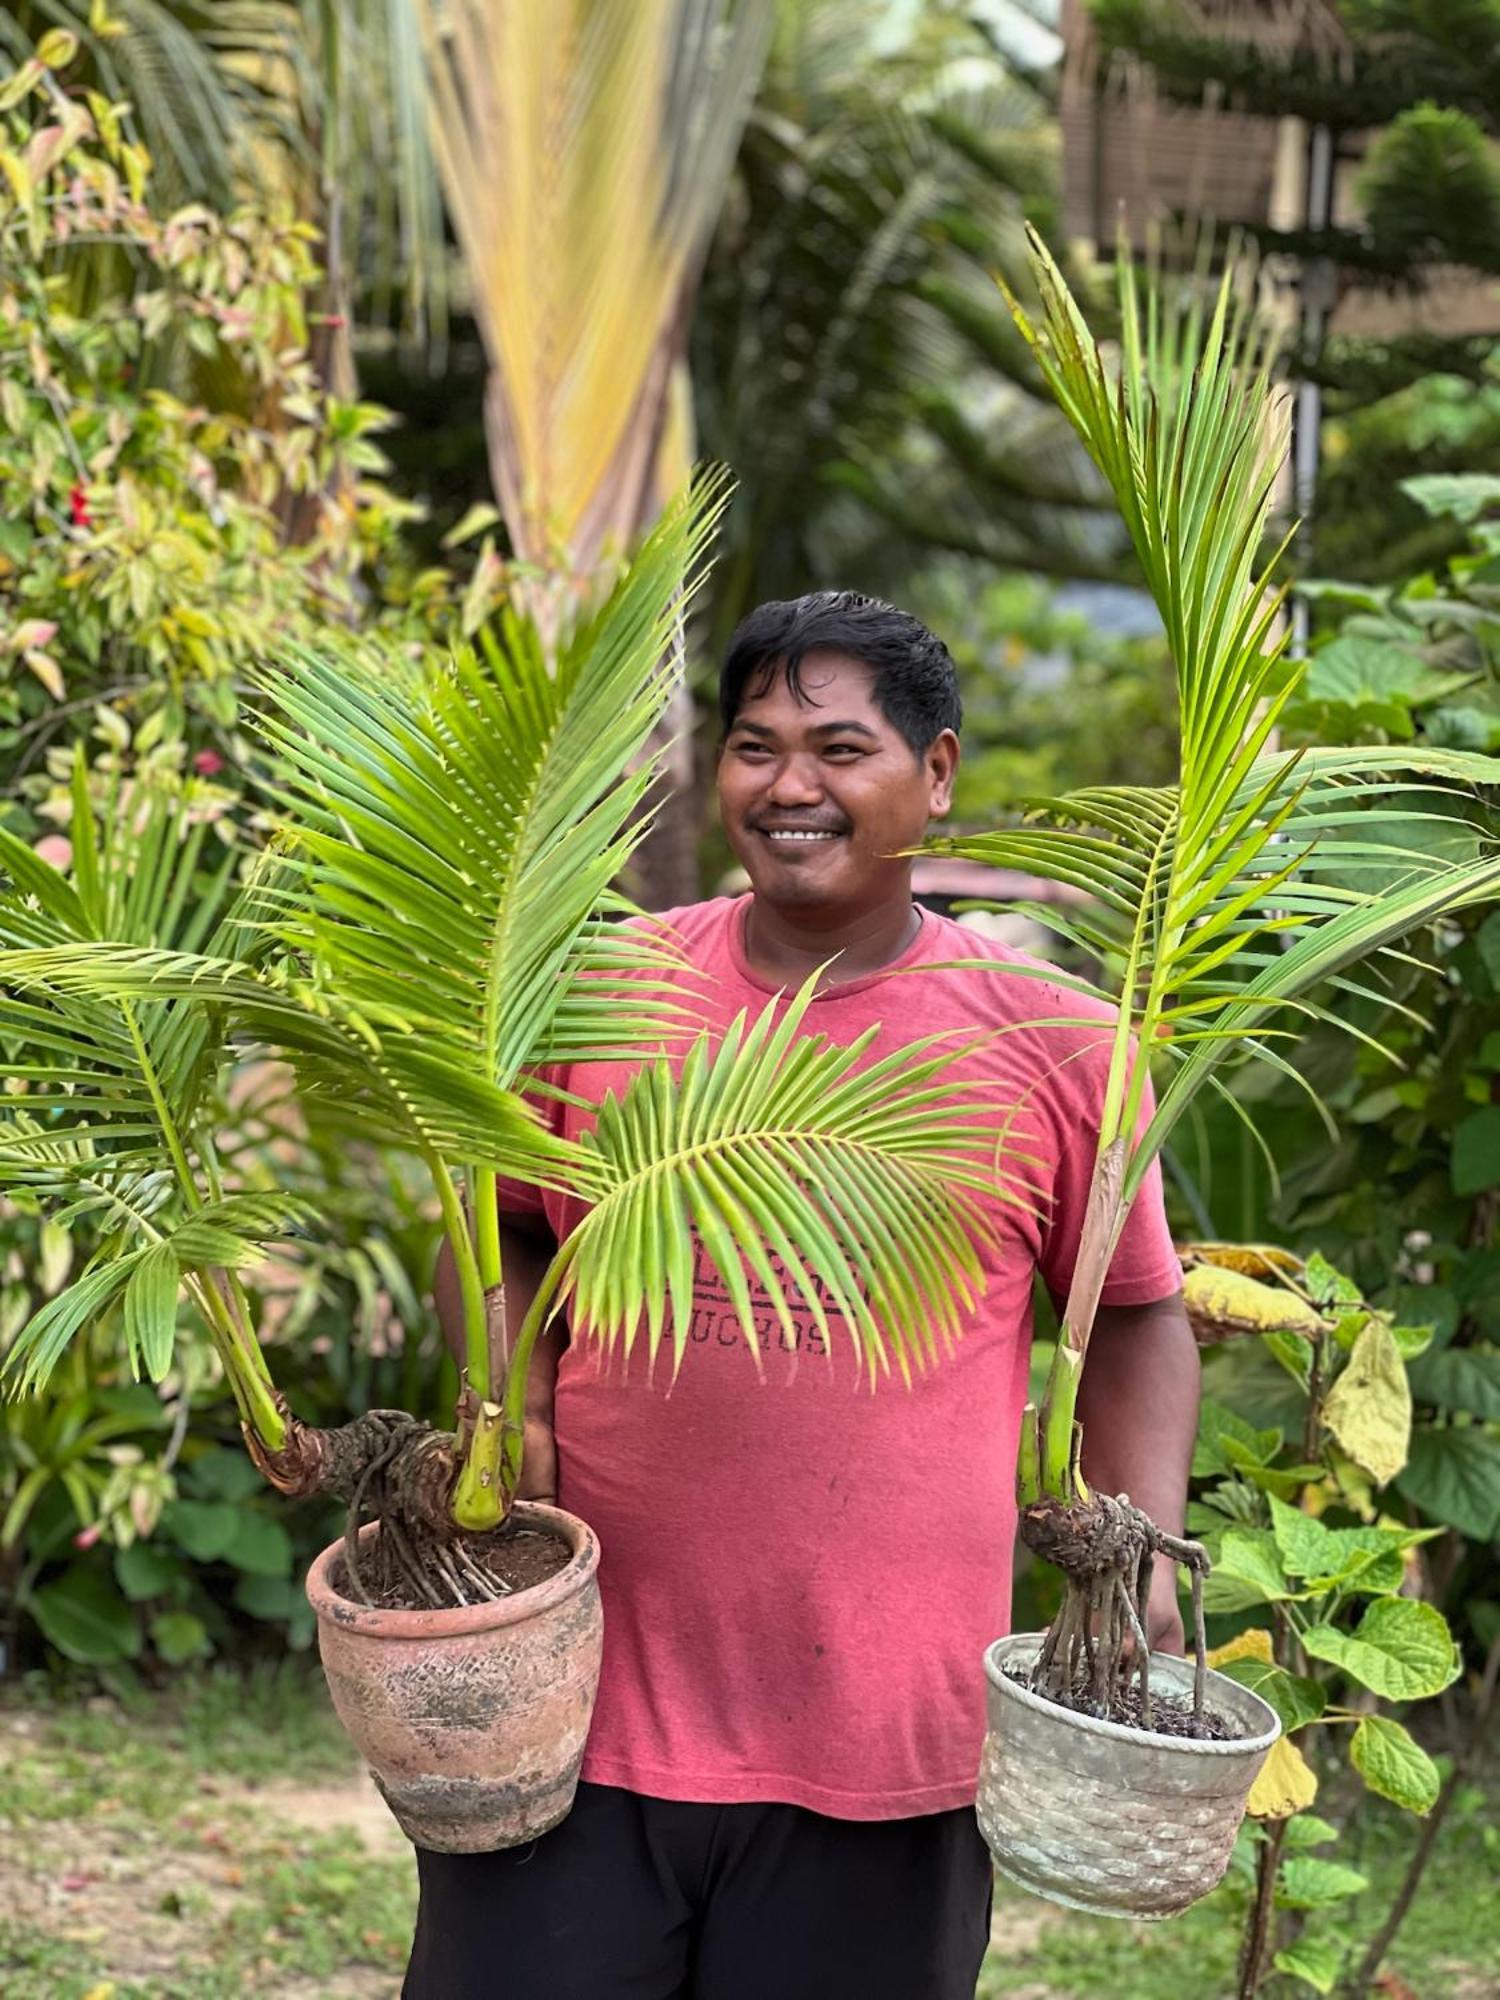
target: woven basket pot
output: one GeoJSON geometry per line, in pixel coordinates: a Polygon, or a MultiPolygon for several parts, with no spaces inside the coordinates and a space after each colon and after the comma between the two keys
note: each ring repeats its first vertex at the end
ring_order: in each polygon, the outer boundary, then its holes
{"type": "MultiPolygon", "coordinates": [[[[976,1802],[980,1827],[1001,1873],[1034,1893],[1064,1906],[1100,1915],[1151,1921],[1176,1915],[1214,1888],[1225,1872],[1251,1785],[1281,1730],[1278,1719],[1263,1699],[1222,1675],[1209,1672],[1207,1702],[1243,1732],[1235,1741],[1175,1739],[1077,1714],[1043,1699],[1006,1675],[1006,1668],[1031,1669],[1044,1635],[1028,1633],[998,1640],[985,1652],[989,1714],[976,1802]]],[[[1193,1664],[1174,1655],[1151,1655],[1151,1688],[1192,1697],[1193,1664]]]]}
{"type": "Polygon", "coordinates": [[[524,1502],[513,1510],[518,1526],[548,1529],[566,1541],[572,1554],[566,1567],[542,1583],[492,1602],[440,1611],[370,1609],[339,1595],[330,1581],[342,1559],[342,1541],[324,1550],[308,1572],[307,1595],[317,1617],[320,1653],[335,1708],[402,1829],[416,1845],[444,1853],[483,1852],[527,1843],[558,1824],[571,1809],[597,1688],[602,1638],[597,1539],[585,1522],[555,1507],[524,1502]]]}

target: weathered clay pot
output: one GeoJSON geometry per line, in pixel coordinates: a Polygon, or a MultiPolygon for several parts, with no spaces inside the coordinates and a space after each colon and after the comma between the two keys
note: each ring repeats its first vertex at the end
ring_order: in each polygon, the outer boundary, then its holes
{"type": "Polygon", "coordinates": [[[487,1851],[528,1843],[560,1822],[571,1809],[597,1687],[602,1638],[597,1539],[584,1521],[552,1506],[522,1502],[514,1512],[519,1525],[550,1528],[573,1550],[568,1566],[540,1584],[492,1603],[440,1611],[369,1609],[336,1593],[329,1580],[343,1554],[341,1541],[322,1551],[309,1572],[306,1592],[317,1617],[321,1658],[336,1710],[403,1830],[416,1845],[448,1854],[487,1851]]]}
{"type": "MultiPolygon", "coordinates": [[[[1223,1877],[1253,1781],[1280,1732],[1278,1717],[1260,1697],[1221,1674],[1209,1673],[1208,1702],[1245,1732],[1237,1740],[1219,1742],[1172,1738],[1076,1714],[1041,1698],[1005,1674],[1006,1667],[1031,1668],[1044,1636],[1030,1633],[996,1641],[985,1653],[989,1725],[983,1751],[977,1806],[980,1828],[1001,1872],[1042,1898],[1093,1914],[1151,1920],[1174,1916],[1210,1891],[1223,1877]]],[[[1192,1697],[1193,1665],[1175,1655],[1151,1654],[1152,1688],[1192,1697]]]]}

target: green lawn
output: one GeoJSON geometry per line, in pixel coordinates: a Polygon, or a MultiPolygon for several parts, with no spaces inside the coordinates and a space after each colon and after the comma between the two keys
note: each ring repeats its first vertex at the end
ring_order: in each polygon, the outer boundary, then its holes
{"type": "MultiPolygon", "coordinates": [[[[0,1695],[0,1993],[10,2000],[248,2000],[395,2000],[415,1903],[412,1860],[343,1742],[315,1675],[301,1663],[247,1677],[205,1672],[166,1695],[66,1696],[33,1686],[0,1695]]],[[[991,2000],[1228,2000],[1244,1890],[1233,1882],[1183,1919],[1168,1925],[1128,1925],[1062,1913],[1002,1884],[996,1895],[995,1943],[978,1992],[991,2000]]],[[[1395,1954],[1390,2000],[1479,2000],[1500,1990],[1500,1900],[1490,1894],[1500,1862],[1500,1817],[1475,1787],[1450,1823],[1395,1954]]],[[[1366,1811],[1338,1857],[1365,1869],[1372,1885],[1354,1908],[1355,1928],[1373,1927],[1387,1903],[1411,1837],[1410,1823],[1384,1811],[1366,1811]]],[[[1278,1981],[1287,1998],[1311,1989],[1278,1981]]]]}

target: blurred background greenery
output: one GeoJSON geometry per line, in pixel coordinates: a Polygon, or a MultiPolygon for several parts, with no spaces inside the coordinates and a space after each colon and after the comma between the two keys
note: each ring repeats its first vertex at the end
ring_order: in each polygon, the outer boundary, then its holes
{"type": "MultiPolygon", "coordinates": [[[[1118,245],[1211,260],[1233,235],[1258,246],[1261,303],[1280,325],[1297,426],[1282,515],[1298,516],[1296,634],[1307,668],[1286,741],[1500,745],[1500,155],[1500,4],[1495,0],[774,0],[651,0],[697,26],[665,89],[673,167],[640,256],[612,277],[650,302],[630,484],[607,485],[609,531],[628,541],[677,463],[722,460],[738,487],[690,649],[676,800],[637,890],[658,907],[714,890],[726,867],[711,819],[714,666],[735,620],[761,599],[838,585],[909,605],[947,638],[962,671],[967,717],[960,820],[1062,784],[1168,780],[1175,742],[1170,662],[1090,467],[1049,402],[994,280],[1025,288],[1024,228],[1039,230],[1086,295],[1118,245]]],[[[255,849],[276,765],[250,727],[249,663],[335,623],[437,650],[534,585],[544,536],[516,498],[522,451],[494,411],[544,379],[545,338],[523,353],[516,298],[562,285],[545,231],[516,229],[509,263],[484,248],[510,189],[483,133],[429,126],[424,81],[465,47],[484,0],[15,0],[0,29],[0,822],[65,859],[75,760],[102,799],[117,779],[184,792],[205,830],[198,881],[255,849]]],[[[1500,1608],[1500,915],[1430,935],[1350,1009],[1360,1039],[1314,1028],[1300,1059],[1311,1094],[1265,1071],[1236,1083],[1261,1138],[1226,1104],[1201,1117],[1167,1163],[1182,1234],[1318,1248],[1402,1323],[1434,1329],[1410,1376],[1418,1413],[1410,1462],[1381,1505],[1442,1532],[1415,1557],[1415,1579],[1461,1636],[1474,1699],[1494,1687],[1500,1608]]],[[[136,1688],[202,1659],[274,1657],[311,1641],[299,1575],[332,1524],[263,1496],[234,1444],[232,1405],[196,1349],[158,1393],[122,1377],[107,1326],[76,1347],[45,1398],[0,1408],[0,1675],[68,1664],[136,1688]]],[[[287,1106],[284,1079],[267,1065],[225,1081],[242,1174],[314,1191],[332,1227],[255,1277],[278,1380],[312,1419],[391,1404],[439,1416],[453,1393],[426,1300],[437,1230],[388,1158],[351,1158],[287,1106]]],[[[0,1348],[96,1245],[0,1204],[0,1348]]],[[[1286,1381],[1253,1341],[1215,1355],[1213,1395],[1254,1423],[1274,1422],[1286,1381]]],[[[578,193],[618,236],[639,193],[601,173],[578,193]]],[[[580,509],[567,546],[579,574],[600,559],[595,519],[580,509]]],[[[1428,1733],[1457,1757],[1470,1725],[1451,1697],[1428,1733]]]]}

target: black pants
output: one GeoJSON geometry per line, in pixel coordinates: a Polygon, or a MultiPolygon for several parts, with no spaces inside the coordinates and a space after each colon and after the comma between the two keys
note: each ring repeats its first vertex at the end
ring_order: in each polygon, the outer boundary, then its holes
{"type": "Polygon", "coordinates": [[[532,1846],[484,1855],[441,1855],[418,1850],[421,1907],[402,2000],[972,2000],[987,1940],[991,1869],[972,1809],[883,1822],[845,1822],[781,1804],[710,1805],[659,1801],[616,1788],[583,1784],[569,1819],[532,1846]]]}

